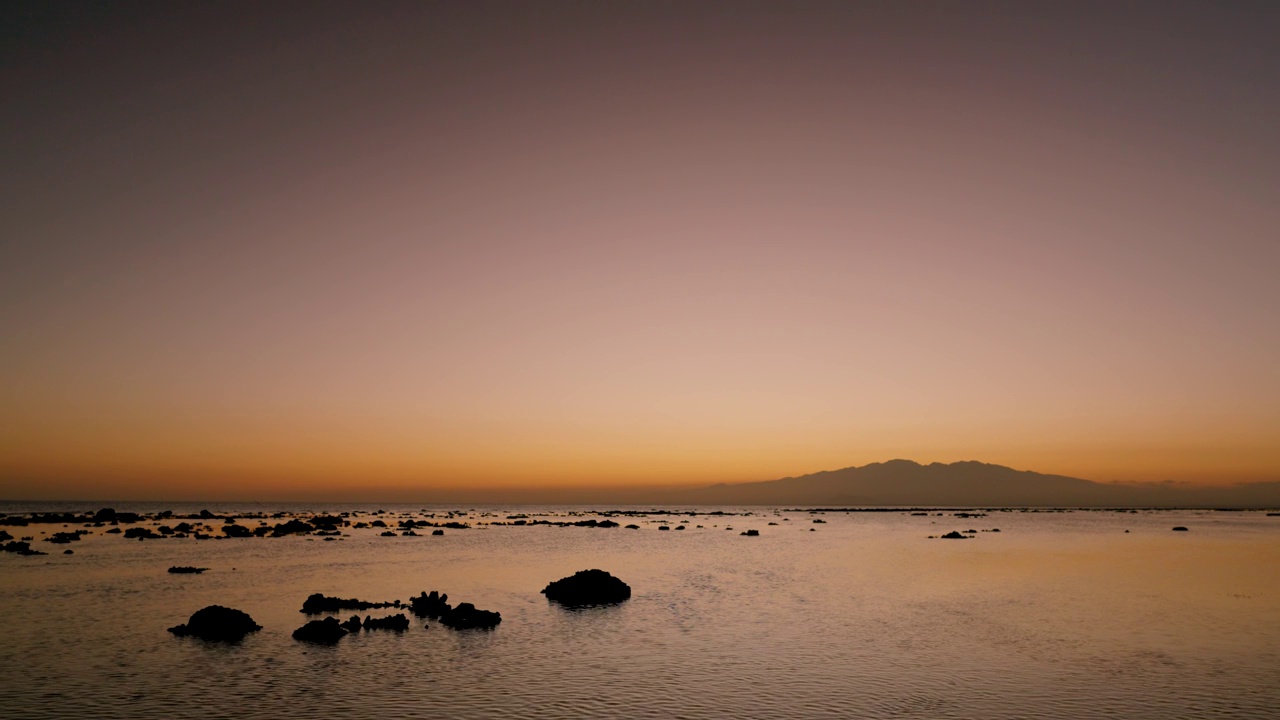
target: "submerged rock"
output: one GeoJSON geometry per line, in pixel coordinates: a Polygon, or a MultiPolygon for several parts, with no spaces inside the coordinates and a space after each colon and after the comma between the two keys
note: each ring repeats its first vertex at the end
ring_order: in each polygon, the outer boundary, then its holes
{"type": "Polygon", "coordinates": [[[572,576],[560,579],[549,584],[541,591],[550,600],[572,607],[619,603],[631,597],[631,588],[624,582],[605,571],[597,569],[578,571],[572,576]]]}
{"type": "Polygon", "coordinates": [[[456,630],[474,629],[488,629],[494,627],[501,622],[500,612],[480,610],[470,603],[460,603],[459,605],[443,615],[440,619],[441,624],[456,630]]]}
{"type": "Polygon", "coordinates": [[[380,618],[373,618],[366,616],[362,626],[366,630],[386,630],[403,631],[408,629],[409,625],[409,619],[403,614],[397,614],[380,618]]]}
{"type": "Polygon", "coordinates": [[[327,612],[337,612],[343,610],[363,610],[390,607],[392,603],[384,602],[380,603],[326,596],[321,593],[316,593],[309,596],[304,602],[301,612],[305,614],[319,614],[327,612]]]}
{"type": "Polygon", "coordinates": [[[217,605],[211,605],[195,612],[185,624],[172,627],[167,630],[180,637],[193,636],[209,641],[233,642],[241,640],[245,635],[263,629],[247,614],[242,611],[217,605]]]}
{"type": "Polygon", "coordinates": [[[295,640],[318,644],[333,644],[350,633],[340,624],[336,618],[330,617],[322,620],[314,620],[307,623],[293,632],[292,636],[295,640]]]}

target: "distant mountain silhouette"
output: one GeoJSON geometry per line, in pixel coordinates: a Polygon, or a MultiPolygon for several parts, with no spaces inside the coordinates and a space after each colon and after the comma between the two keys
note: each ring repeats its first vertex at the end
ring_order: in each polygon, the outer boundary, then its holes
{"type": "Polygon", "coordinates": [[[705,504],[738,504],[860,506],[888,505],[909,506],[1198,506],[1273,507],[1280,505],[1280,482],[1266,482],[1224,487],[1188,487],[1166,484],[1107,484],[1071,477],[1016,470],[1003,466],[973,461],[924,464],[900,459],[764,482],[720,484],[684,492],[682,502],[705,504]]]}

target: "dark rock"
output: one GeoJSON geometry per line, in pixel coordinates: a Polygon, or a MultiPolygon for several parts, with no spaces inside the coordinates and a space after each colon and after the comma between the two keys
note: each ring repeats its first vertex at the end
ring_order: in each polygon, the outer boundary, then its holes
{"type": "Polygon", "coordinates": [[[625,529],[640,529],[640,526],[635,524],[629,524],[625,526],[625,529]]]}
{"type": "Polygon", "coordinates": [[[68,543],[80,540],[80,531],[74,532],[57,532],[44,540],[54,544],[68,544],[68,543]]]}
{"type": "Polygon", "coordinates": [[[444,534],[444,530],[440,529],[434,529],[431,534],[434,536],[443,536],[444,534]]]}
{"type": "Polygon", "coordinates": [[[578,571],[572,576],[560,579],[549,584],[541,591],[548,599],[570,607],[574,607],[618,603],[631,597],[631,588],[624,582],[605,571],[597,569],[578,571]]]}
{"type": "Polygon", "coordinates": [[[160,539],[163,537],[157,534],[147,527],[133,527],[124,531],[124,537],[128,539],[160,539]]]}
{"type": "Polygon", "coordinates": [[[193,636],[209,641],[235,642],[243,638],[246,634],[263,629],[247,614],[241,611],[217,605],[211,605],[195,612],[185,624],[169,628],[169,632],[181,637],[186,636],[193,636]]]}
{"type": "Polygon", "coordinates": [[[452,609],[447,600],[448,596],[434,590],[428,595],[425,591],[418,596],[410,598],[409,605],[411,612],[419,617],[438,618],[446,614],[452,609]]]}
{"type": "Polygon", "coordinates": [[[969,537],[956,531],[952,531],[948,533],[941,536],[942,539],[970,539],[969,537]]]}
{"type": "Polygon", "coordinates": [[[309,523],[296,519],[292,519],[285,523],[279,524],[272,527],[271,532],[272,537],[281,537],[293,534],[306,534],[311,532],[316,529],[309,523]]]}
{"type": "Polygon", "coordinates": [[[380,536],[387,537],[396,537],[398,533],[388,530],[381,533],[380,532],[380,536]]]}
{"type": "Polygon", "coordinates": [[[123,532],[121,528],[117,527],[113,527],[105,531],[105,534],[120,534],[123,532]]]}
{"type": "Polygon", "coordinates": [[[348,634],[348,630],[343,627],[336,618],[331,617],[321,620],[314,620],[307,623],[293,632],[292,636],[295,640],[305,642],[317,644],[332,644],[336,643],[348,634]]]}
{"type": "Polygon", "coordinates": [[[340,626],[345,629],[350,633],[358,632],[362,627],[362,623],[359,617],[353,614],[347,621],[340,623],[340,626]]]}
{"type": "Polygon", "coordinates": [[[23,541],[10,541],[2,547],[3,551],[13,553],[24,556],[31,556],[44,555],[47,554],[37,550],[33,550],[30,546],[29,542],[23,541]]]}
{"type": "Polygon", "coordinates": [[[474,629],[488,629],[494,627],[502,621],[499,612],[476,609],[471,603],[460,603],[459,605],[443,615],[440,619],[441,624],[456,630],[474,629]]]}
{"type": "Polygon", "coordinates": [[[619,527],[619,523],[607,519],[600,521],[596,524],[596,527],[601,528],[614,528],[619,527]]]}
{"type": "Polygon", "coordinates": [[[74,551],[70,549],[67,549],[63,551],[64,556],[65,555],[69,555],[74,554],[74,551]]]}
{"type": "Polygon", "coordinates": [[[252,537],[254,534],[250,528],[236,524],[224,524],[221,529],[224,534],[228,537],[239,538],[245,538],[252,537]]]}
{"type": "Polygon", "coordinates": [[[172,566],[168,568],[167,572],[173,574],[199,574],[204,572],[210,568],[208,568],[189,566],[172,566]]]}
{"type": "Polygon", "coordinates": [[[667,526],[660,526],[657,530],[664,531],[669,531],[671,527],[667,526]]]}
{"type": "Polygon", "coordinates": [[[0,530],[0,542],[8,541],[13,539],[13,536],[6,531],[0,530]]]}
{"type": "Polygon", "coordinates": [[[373,618],[366,616],[363,625],[364,629],[369,630],[384,630],[403,631],[408,629],[409,625],[409,619],[403,614],[398,614],[379,618],[373,618]]]}
{"type": "Polygon", "coordinates": [[[1177,526],[1172,528],[1173,531],[1177,531],[1184,532],[1188,531],[1188,528],[1183,526],[1177,526]]]}
{"type": "Polygon", "coordinates": [[[305,614],[319,614],[327,612],[336,612],[344,610],[363,610],[389,607],[393,603],[381,602],[372,602],[355,599],[347,599],[326,596],[321,593],[316,593],[309,596],[304,602],[301,612],[305,614]]]}
{"type": "Polygon", "coordinates": [[[755,529],[749,529],[739,534],[745,536],[759,536],[759,531],[755,529]]]}
{"type": "Polygon", "coordinates": [[[111,522],[116,520],[116,513],[114,509],[110,508],[103,508],[96,512],[93,518],[95,522],[111,522]]]}

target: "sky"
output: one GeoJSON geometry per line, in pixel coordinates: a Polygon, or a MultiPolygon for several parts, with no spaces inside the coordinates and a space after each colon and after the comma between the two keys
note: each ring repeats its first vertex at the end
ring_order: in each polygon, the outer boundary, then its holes
{"type": "Polygon", "coordinates": [[[1103,481],[1222,483],[1280,479],[1280,27],[1280,5],[1266,2],[445,2],[5,3],[0,68],[0,498],[270,497],[332,491],[669,485],[762,480],[899,458],[946,462],[970,459],[1103,481]]]}

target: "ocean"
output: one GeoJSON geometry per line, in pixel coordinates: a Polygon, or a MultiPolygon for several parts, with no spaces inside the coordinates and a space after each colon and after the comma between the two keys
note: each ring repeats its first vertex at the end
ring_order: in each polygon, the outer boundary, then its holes
{"type": "MultiPolygon", "coordinates": [[[[348,522],[442,521],[449,510],[471,527],[384,538],[382,528],[344,527],[342,537],[134,540],[75,525],[0,526],[47,556],[0,555],[0,718],[519,718],[1280,718],[1280,518],[1254,511],[977,511],[978,517],[957,517],[955,509],[829,512],[753,507],[659,509],[713,514],[633,514],[607,516],[640,529],[492,524],[516,521],[605,519],[604,508],[202,505],[167,504],[178,514],[353,512],[348,522]],[[406,632],[364,631],[326,647],[297,642],[290,634],[310,618],[299,610],[311,593],[375,601],[403,600],[433,589],[503,616],[495,629],[455,631],[416,617],[406,632]],[[591,567],[606,570],[632,586],[632,597],[619,605],[570,610],[550,602],[539,592],[547,583],[591,567]],[[165,631],[212,603],[243,610],[264,628],[231,645],[177,637],[165,631]],[[77,528],[91,533],[62,546],[40,538],[77,528]],[[208,567],[204,574],[169,575],[172,565],[208,567]],[[951,530],[970,536],[965,540],[936,539],[951,530]]],[[[100,504],[6,504],[0,512],[96,510],[100,504]]],[[[162,506],[120,503],[115,509],[155,512],[162,506]]],[[[288,518],[239,520],[250,528],[288,518]]],[[[359,611],[375,617],[403,611],[394,609],[359,611]]]]}

